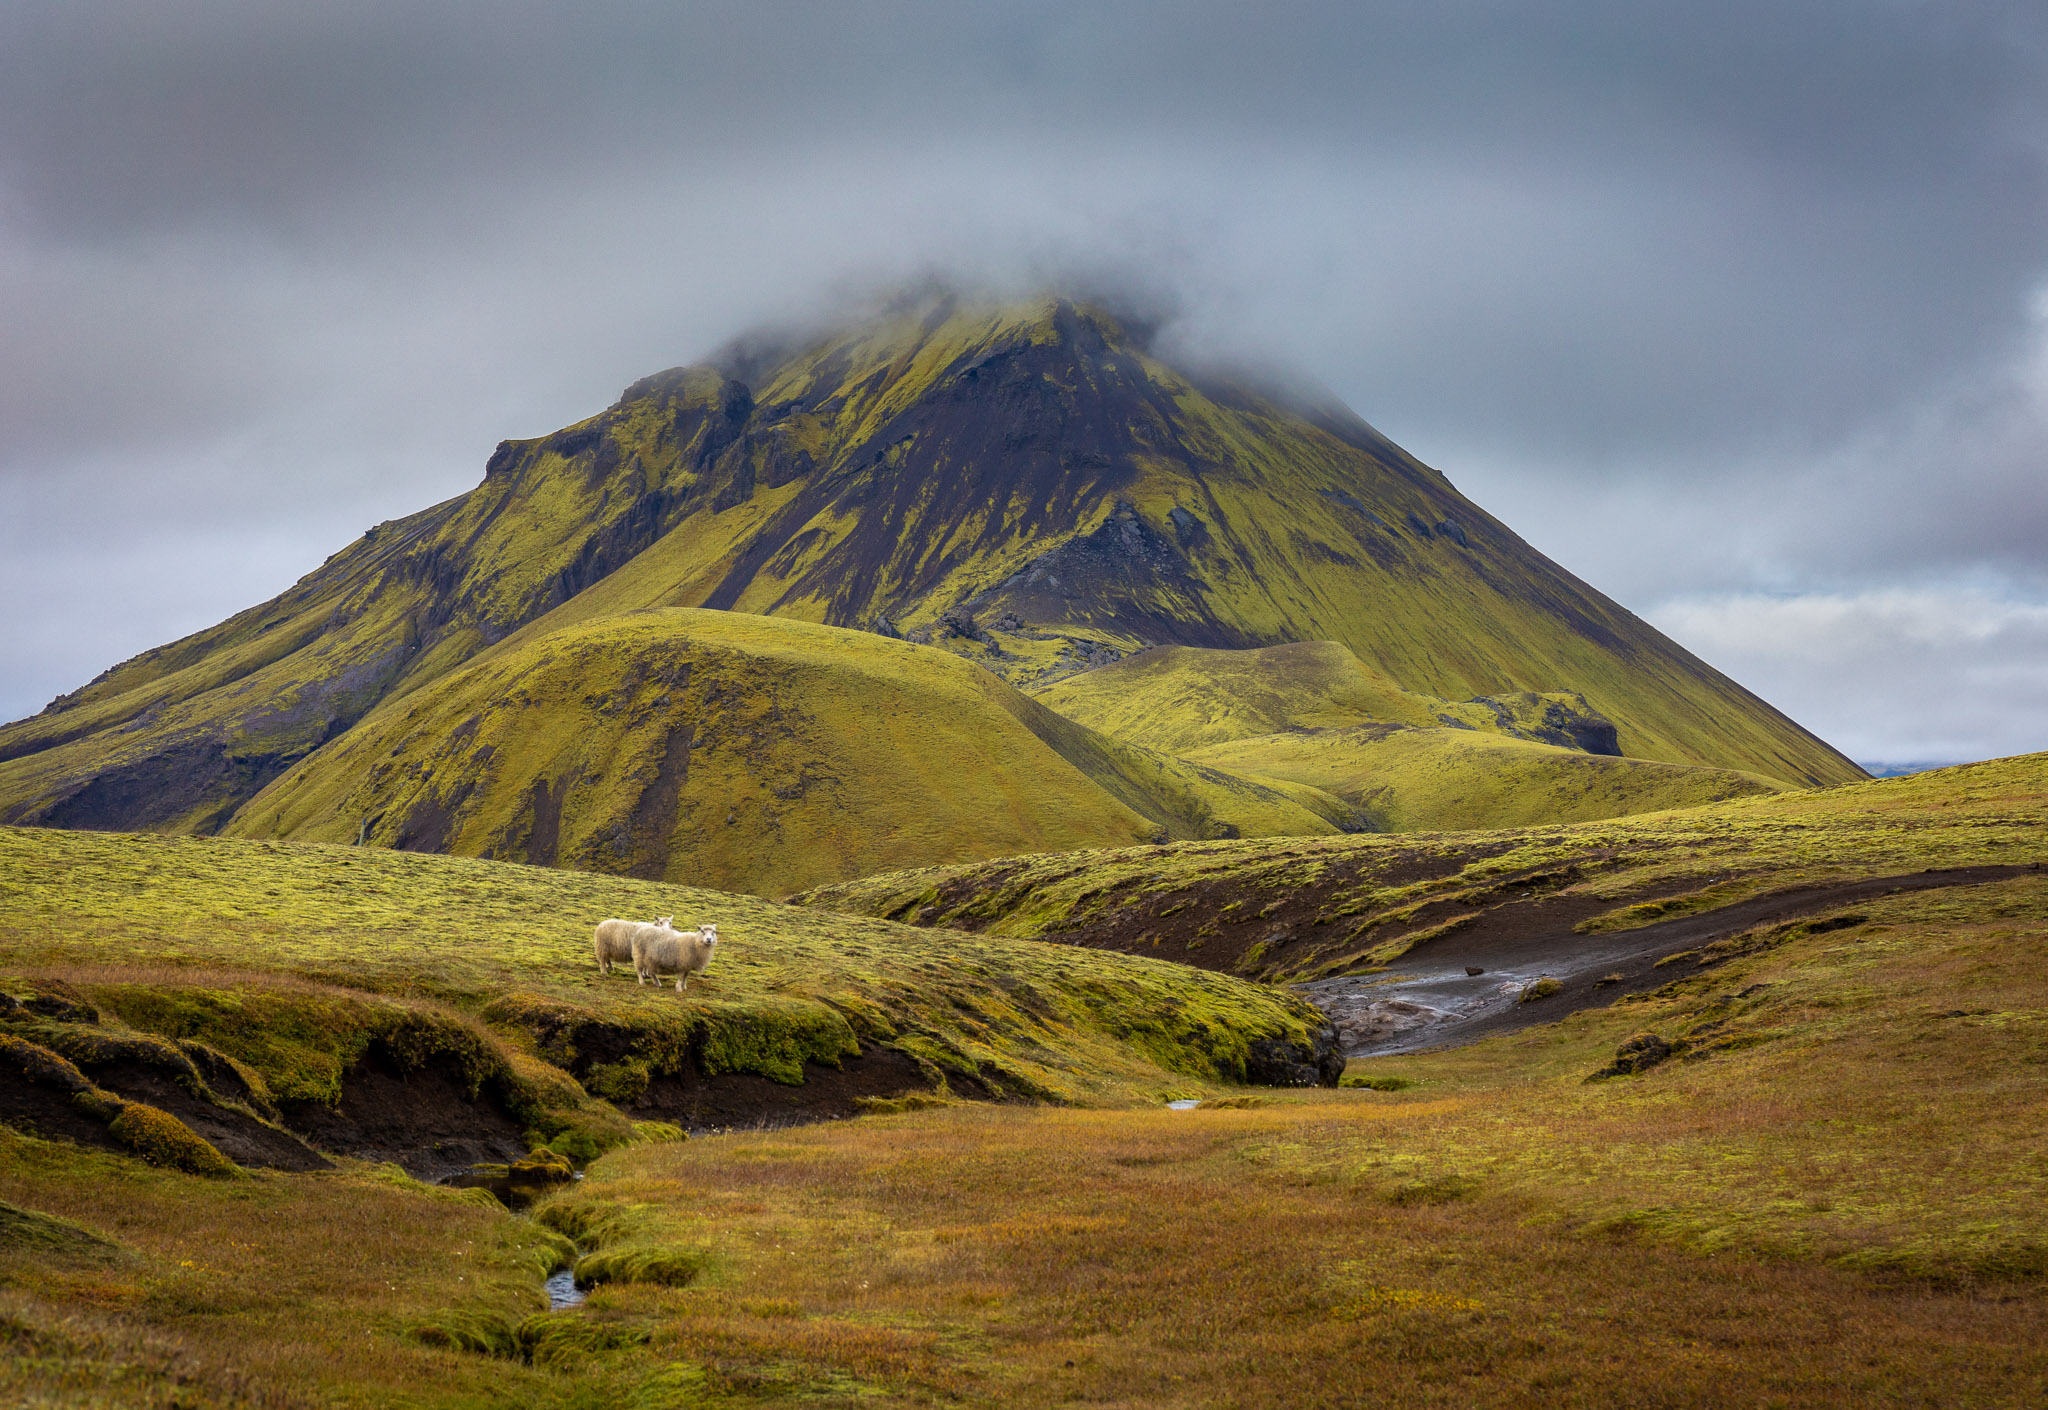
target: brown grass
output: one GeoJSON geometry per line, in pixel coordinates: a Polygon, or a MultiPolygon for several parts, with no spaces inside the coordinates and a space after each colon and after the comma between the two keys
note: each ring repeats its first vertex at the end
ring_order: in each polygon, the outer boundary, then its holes
{"type": "Polygon", "coordinates": [[[2023,873],[1991,884],[1879,896],[1810,925],[1770,926],[1665,969],[1665,989],[1456,1051],[1361,1062],[1355,1075],[1402,1088],[1258,1093],[1257,1103],[1183,1111],[948,1104],[801,1129],[636,1146],[604,1157],[542,1213],[631,1272],[690,1260],[689,1285],[609,1281],[571,1323],[527,1324],[552,1247],[536,1223],[357,1164],[332,1174],[208,1180],[0,1134],[0,1200],[83,1222],[128,1246],[114,1255],[0,1247],[0,1385],[55,1403],[234,1405],[256,1398],[385,1406],[842,1405],[1393,1406],[2041,1406],[2048,1383],[2048,873],[2023,873]],[[1588,1084],[1622,1043],[1650,1032],[1678,1048],[1650,1071],[1588,1084]],[[467,1328],[497,1356],[420,1345],[424,1327],[467,1328]]]}
{"type": "Polygon", "coordinates": [[[597,1184],[577,1197],[704,1208],[696,1234],[717,1240],[726,1285],[679,1294],[624,1288],[617,1304],[664,1322],[661,1348],[729,1375],[751,1366],[805,1366],[858,1379],[890,1401],[1238,1406],[1912,1404],[1938,1384],[1958,1402],[2027,1404],[2048,1382],[2043,1302],[2035,1295],[1884,1285],[1839,1269],[1732,1254],[1703,1256],[1622,1235],[1589,1236],[1530,1219],[1531,1205],[1515,1193],[1406,1197],[1371,1180],[1303,1169],[1288,1153],[1400,1139],[1416,1123],[1472,1111],[1466,1102],[1393,1105],[1326,1094],[1268,1110],[1124,1113],[966,1109],[817,1130],[634,1151],[608,1160],[597,1184]],[[763,1297],[802,1315],[750,1316],[763,1297]]]}

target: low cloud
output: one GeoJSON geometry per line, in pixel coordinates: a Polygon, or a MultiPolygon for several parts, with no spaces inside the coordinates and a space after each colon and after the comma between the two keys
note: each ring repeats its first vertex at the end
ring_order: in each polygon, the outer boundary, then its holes
{"type": "Polygon", "coordinates": [[[1867,766],[1968,761],[2037,750],[2048,740],[2048,601],[2014,599],[1993,588],[1956,584],[1791,597],[1727,594],[1669,601],[1647,614],[1651,621],[1867,766]]]}

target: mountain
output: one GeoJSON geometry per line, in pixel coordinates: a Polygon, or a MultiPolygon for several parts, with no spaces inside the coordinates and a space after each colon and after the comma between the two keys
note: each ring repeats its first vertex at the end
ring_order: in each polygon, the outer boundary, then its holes
{"type": "Polygon", "coordinates": [[[122,664],[0,734],[0,821],[73,827],[261,831],[249,802],[284,772],[478,658],[599,617],[666,607],[726,609],[898,636],[967,658],[1023,688],[1042,687],[1156,644],[1235,649],[1334,640],[1401,690],[1449,700],[1567,692],[1615,727],[1614,748],[1632,757],[1744,770],[1799,786],[1860,778],[1850,761],[1559,568],[1344,408],[1219,375],[1175,370],[1102,309],[1056,297],[1009,305],[930,293],[828,333],[739,345],[705,363],[643,378],[606,411],[550,436],[500,444],[473,491],[370,531],[274,600],[122,664]]]}
{"type": "Polygon", "coordinates": [[[928,647],[820,625],[733,612],[670,608],[591,619],[493,651],[372,716],[268,785],[226,825],[227,835],[352,843],[521,861],[768,895],[926,861],[1206,838],[1331,833],[1339,829],[1269,786],[1105,738],[1050,711],[971,663],[928,647]]]}

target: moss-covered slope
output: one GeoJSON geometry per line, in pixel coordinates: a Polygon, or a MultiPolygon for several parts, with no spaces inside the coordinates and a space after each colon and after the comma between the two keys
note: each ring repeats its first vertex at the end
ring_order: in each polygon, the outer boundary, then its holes
{"type": "Polygon", "coordinates": [[[1333,832],[1331,825],[1270,788],[1104,738],[1053,714],[970,662],[929,647],[852,631],[743,613],[671,609],[590,620],[509,644],[382,709],[272,784],[232,822],[227,832],[484,856],[769,894],[905,865],[1180,838],[1333,832]]]}
{"type": "Polygon", "coordinates": [[[1240,650],[1163,646],[1033,690],[1034,697],[1071,719],[1119,739],[1178,754],[1261,735],[1372,724],[1465,728],[1597,754],[1618,755],[1615,726],[1578,694],[1522,692],[1457,701],[1406,690],[1337,641],[1308,641],[1240,650]]]}
{"type": "Polygon", "coordinates": [[[1303,979],[1382,966],[1433,938],[1561,927],[1568,938],[1705,913],[1770,894],[1944,869],[2048,866],[2048,753],[1821,790],[1750,796],[1693,808],[1569,825],[1420,835],[1225,841],[1049,857],[1024,857],[871,877],[807,892],[800,903],[853,913],[1151,954],[1268,979],[1303,979]]]}
{"type": "Polygon", "coordinates": [[[320,1134],[322,1108],[347,1116],[352,1099],[406,1107],[405,1074],[439,1078],[539,1140],[579,1129],[611,1142],[630,1132],[610,1105],[642,1118],[716,1099],[720,1082],[754,1095],[841,1088],[858,1073],[901,1072],[896,1088],[947,1085],[956,1093],[1098,1103],[1154,1096],[1182,1081],[1245,1080],[1314,1058],[1323,1018],[1296,996],[1154,962],[1076,954],[1029,943],[911,929],[695,888],[464,858],[290,843],[0,828],[0,993],[58,992],[67,1018],[88,1004],[105,1029],[200,1045],[238,1064],[252,1103],[306,1116],[294,1124],[320,1134]],[[682,993],[596,972],[590,934],[598,918],[664,914],[721,928],[717,960],[682,993]]]}
{"type": "Polygon", "coordinates": [[[1597,755],[1504,735],[1459,728],[1365,725],[1344,729],[1287,732],[1235,740],[1192,751],[1189,759],[1268,782],[1307,785],[1341,799],[1370,830],[1384,832],[1492,828],[1586,821],[1685,807],[1778,790],[1774,782],[1737,771],[1597,755]]]}
{"type": "Polygon", "coordinates": [[[1575,691],[1617,726],[1620,751],[1639,757],[1744,769],[1802,784],[1858,777],[1849,761],[1547,560],[1349,412],[1170,368],[1106,313],[1056,298],[1002,307],[934,294],[847,329],[648,377],[602,414],[546,438],[500,445],[475,491],[369,533],[272,602],[126,663],[0,735],[0,819],[64,826],[217,829],[267,783],[383,701],[442,675],[509,634],[652,606],[729,608],[926,638],[1026,684],[1071,673],[1153,642],[1232,648],[1332,639],[1404,689],[1449,698],[1575,691]]]}

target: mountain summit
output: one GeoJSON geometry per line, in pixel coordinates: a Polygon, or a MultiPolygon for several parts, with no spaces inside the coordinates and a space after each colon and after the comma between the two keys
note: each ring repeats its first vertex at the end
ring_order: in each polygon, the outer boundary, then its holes
{"type": "Polygon", "coordinates": [[[704,608],[776,616],[906,639],[964,656],[1029,692],[1156,645],[1225,649],[1335,641],[1400,689],[1446,700],[1563,692],[1582,699],[1607,753],[1740,770],[1799,786],[1861,777],[1846,758],[1547,559],[1353,414],[1224,377],[1169,367],[1104,309],[1057,296],[1005,305],[934,293],[832,333],[728,354],[636,381],[611,408],[543,439],[502,442],[471,492],[370,531],[273,601],[125,663],[0,734],[0,820],[61,826],[218,831],[274,779],[383,708],[478,658],[596,618],[649,609],[704,608]]]}

